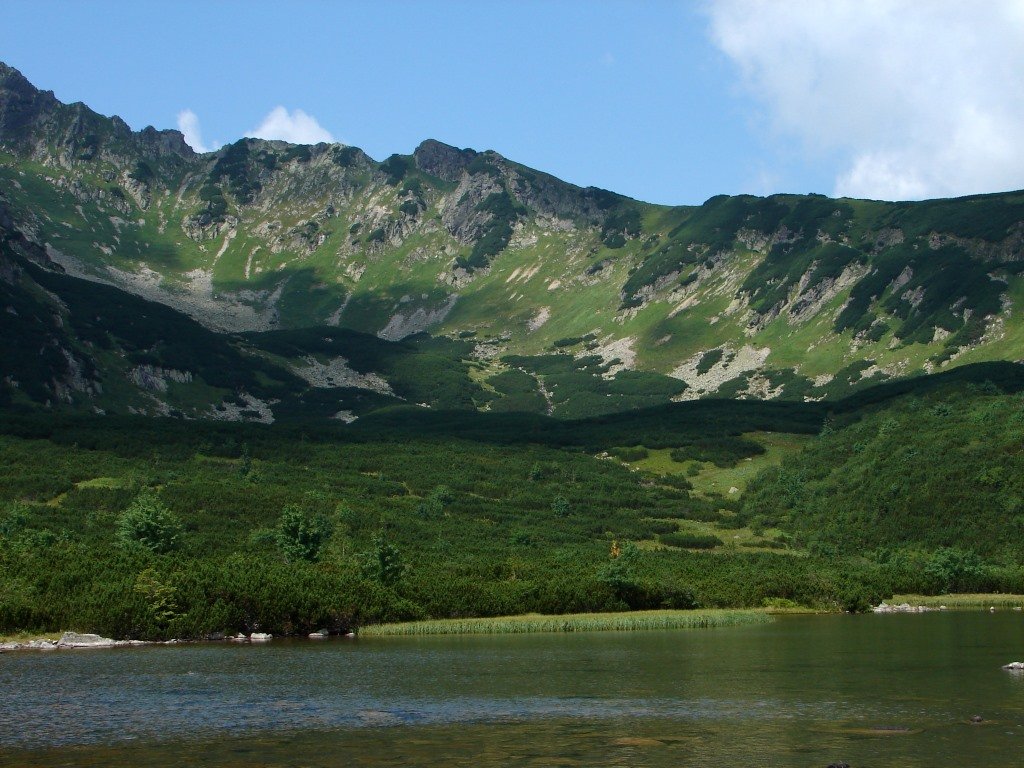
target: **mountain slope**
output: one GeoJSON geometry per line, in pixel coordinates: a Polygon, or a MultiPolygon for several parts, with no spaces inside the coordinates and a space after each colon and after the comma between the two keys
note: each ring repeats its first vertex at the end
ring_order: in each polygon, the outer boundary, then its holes
{"type": "Polygon", "coordinates": [[[699,206],[669,208],[642,203],[603,190],[577,187],[488,152],[474,152],[427,140],[412,153],[377,162],[357,148],[338,145],[301,146],[246,138],[205,156],[194,153],[176,131],[131,131],[125,123],[37,90],[15,70],[0,64],[0,204],[7,210],[9,228],[73,276],[106,283],[185,312],[207,328],[222,333],[285,332],[324,326],[349,329],[396,341],[425,330],[467,348],[457,355],[472,383],[463,405],[577,415],[705,395],[819,400],[884,380],[971,362],[1024,358],[1024,331],[1016,307],[1024,293],[1019,273],[1024,246],[1024,193],[911,203],[890,203],[795,195],[716,197],[699,206]]]}

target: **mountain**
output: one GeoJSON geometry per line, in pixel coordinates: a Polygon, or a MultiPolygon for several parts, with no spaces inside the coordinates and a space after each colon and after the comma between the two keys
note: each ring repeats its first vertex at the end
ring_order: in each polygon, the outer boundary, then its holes
{"type": "Polygon", "coordinates": [[[596,188],[579,188],[500,156],[427,140],[412,153],[375,161],[356,147],[243,139],[211,153],[195,154],[177,131],[132,130],[123,122],[38,90],[14,69],[0,64],[0,304],[4,339],[0,375],[4,401],[147,413],[267,420],[297,415],[350,417],[393,404],[524,411],[574,417],[710,396],[812,400],[836,397],[878,382],[984,361],[1023,359],[1024,331],[1017,306],[1024,293],[1024,192],[902,203],[794,195],[713,197],[700,206],[659,207],[596,188]]]}

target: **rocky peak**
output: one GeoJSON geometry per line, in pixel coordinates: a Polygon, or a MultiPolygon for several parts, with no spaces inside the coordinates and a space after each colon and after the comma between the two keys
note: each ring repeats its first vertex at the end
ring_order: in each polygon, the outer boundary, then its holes
{"type": "Polygon", "coordinates": [[[35,88],[20,71],[0,61],[0,94],[7,91],[20,94],[24,96],[32,96],[43,92],[35,88]]]}
{"type": "Polygon", "coordinates": [[[196,155],[195,151],[186,143],[183,135],[180,131],[171,129],[158,130],[152,126],[148,126],[137,134],[141,142],[159,155],[174,155],[190,159],[196,155]]]}
{"type": "Polygon", "coordinates": [[[413,155],[417,168],[427,173],[450,182],[457,182],[462,173],[479,154],[473,149],[460,149],[433,139],[429,139],[422,142],[415,150],[413,155]]]}
{"type": "Polygon", "coordinates": [[[31,129],[41,115],[51,112],[60,104],[51,91],[39,91],[16,69],[0,63],[0,141],[9,144],[27,144],[32,140],[31,129]]]}
{"type": "Polygon", "coordinates": [[[167,158],[190,159],[196,155],[178,130],[157,131],[153,126],[136,133],[117,115],[109,117],[97,113],[81,102],[62,104],[51,91],[37,90],[16,68],[0,63],[0,142],[24,152],[33,152],[40,149],[46,155],[45,145],[49,144],[64,148],[67,161],[90,160],[104,155],[120,158],[131,165],[139,153],[147,159],[167,158]]]}

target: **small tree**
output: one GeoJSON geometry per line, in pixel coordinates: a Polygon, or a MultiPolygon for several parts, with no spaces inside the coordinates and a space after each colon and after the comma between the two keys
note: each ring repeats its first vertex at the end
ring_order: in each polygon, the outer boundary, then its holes
{"type": "Polygon", "coordinates": [[[598,580],[610,587],[618,594],[633,586],[636,575],[636,567],[641,556],[640,551],[633,542],[626,542],[620,547],[617,542],[612,542],[609,559],[601,568],[598,574],[598,580]]]}
{"type": "Polygon", "coordinates": [[[181,520],[151,490],[143,490],[119,516],[116,523],[116,536],[124,544],[130,546],[141,546],[157,554],[162,554],[172,551],[178,547],[184,530],[181,520]]]}
{"type": "Polygon", "coordinates": [[[405,573],[407,568],[399,550],[391,543],[378,536],[373,541],[374,548],[364,555],[363,570],[364,576],[380,582],[383,586],[394,587],[405,573]]]}
{"type": "Polygon", "coordinates": [[[431,493],[430,498],[437,501],[442,507],[446,507],[455,501],[455,495],[451,489],[446,485],[441,484],[435,487],[431,493]]]}
{"type": "Polygon", "coordinates": [[[151,567],[144,570],[137,576],[134,589],[136,593],[142,595],[154,620],[159,627],[164,627],[171,621],[178,616],[175,589],[171,586],[162,582],[156,571],[151,567]]]}
{"type": "Polygon", "coordinates": [[[276,537],[278,547],[289,561],[303,560],[312,562],[317,560],[323,547],[333,533],[333,524],[325,515],[312,513],[296,505],[287,505],[283,510],[277,526],[276,537]]]}
{"type": "Polygon", "coordinates": [[[986,573],[983,561],[975,552],[954,547],[944,547],[931,554],[924,566],[924,574],[932,583],[938,592],[971,591],[980,589],[984,581],[986,573]]]}
{"type": "Polygon", "coordinates": [[[568,500],[564,496],[558,495],[553,501],[551,507],[552,511],[556,517],[568,517],[571,512],[571,506],[568,500]]]}

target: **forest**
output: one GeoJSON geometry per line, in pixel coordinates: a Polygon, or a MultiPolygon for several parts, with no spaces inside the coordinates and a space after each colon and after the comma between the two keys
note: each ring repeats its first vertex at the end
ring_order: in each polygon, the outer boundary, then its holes
{"type": "Polygon", "coordinates": [[[859,611],[898,592],[1023,591],[1024,423],[1019,366],[994,364],[893,384],[832,403],[700,401],[571,422],[519,414],[386,410],[350,425],[221,423],[6,410],[0,420],[0,632],[90,630],[121,638],[195,638],[256,631],[284,634],[345,630],[390,621],[667,608],[788,607],[859,611]],[[746,487],[717,487],[718,480],[746,487]]]}

